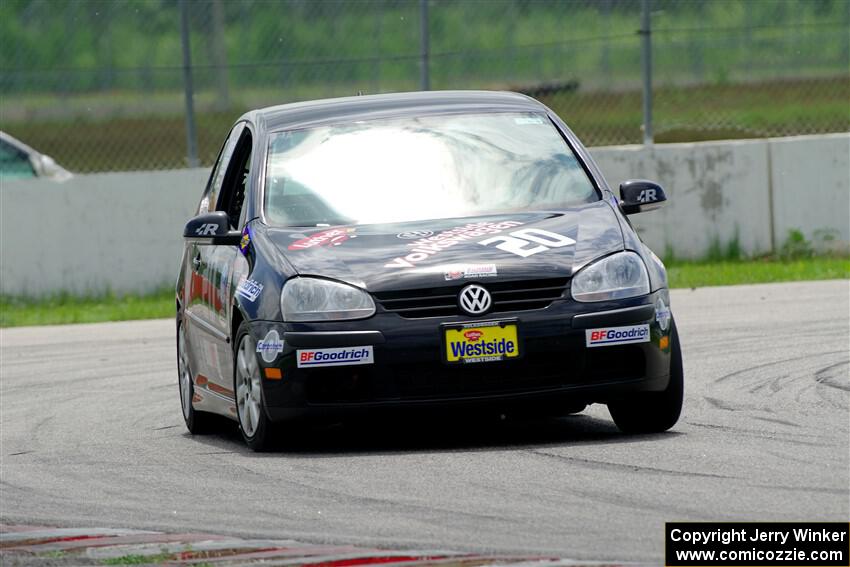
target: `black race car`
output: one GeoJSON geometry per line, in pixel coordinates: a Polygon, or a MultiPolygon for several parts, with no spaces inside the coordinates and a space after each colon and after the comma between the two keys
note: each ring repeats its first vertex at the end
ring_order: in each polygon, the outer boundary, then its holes
{"type": "Polygon", "coordinates": [[[617,426],[625,432],[660,432],[676,424],[684,395],[681,349],[670,309],[664,264],[639,240],[626,215],[654,208],[666,199],[662,188],[649,181],[626,181],[617,200],[587,151],[559,117],[539,102],[516,93],[467,91],[364,96],[290,104],[249,112],[238,120],[224,142],[195,215],[184,228],[185,247],[176,291],[179,385],[184,419],[192,433],[209,426],[209,412],[235,418],[248,445],[258,450],[274,439],[277,422],[305,417],[334,418],[386,408],[447,407],[565,413],[580,411],[589,403],[606,403],[617,426]]]}

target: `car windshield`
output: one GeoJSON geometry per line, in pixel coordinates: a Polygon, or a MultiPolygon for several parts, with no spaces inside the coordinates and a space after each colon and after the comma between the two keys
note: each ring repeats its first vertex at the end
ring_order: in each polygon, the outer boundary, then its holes
{"type": "Polygon", "coordinates": [[[379,224],[524,211],[555,210],[597,200],[599,196],[580,163],[558,131],[543,113],[487,113],[475,114],[434,115],[363,121],[274,133],[270,139],[265,188],[265,209],[268,222],[279,226],[315,226],[345,224],[379,224]]]}

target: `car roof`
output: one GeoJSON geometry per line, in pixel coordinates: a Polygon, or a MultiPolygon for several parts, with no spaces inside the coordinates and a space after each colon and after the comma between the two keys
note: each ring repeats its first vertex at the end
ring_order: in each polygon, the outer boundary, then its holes
{"type": "Polygon", "coordinates": [[[356,119],[459,112],[477,112],[500,111],[535,112],[545,111],[546,107],[537,101],[523,94],[504,91],[424,91],[347,97],[307,101],[263,108],[246,113],[240,120],[247,120],[264,129],[270,131],[338,122],[346,122],[356,119]]]}

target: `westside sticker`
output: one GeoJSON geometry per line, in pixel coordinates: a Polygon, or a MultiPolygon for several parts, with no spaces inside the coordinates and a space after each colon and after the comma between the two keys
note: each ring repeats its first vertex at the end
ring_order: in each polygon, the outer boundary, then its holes
{"type": "Polygon", "coordinates": [[[642,324],[640,325],[592,329],[586,330],[586,347],[598,347],[627,344],[650,342],[649,324],[642,324]]]}
{"type": "Polygon", "coordinates": [[[449,281],[461,279],[480,278],[497,276],[497,269],[495,264],[481,264],[479,265],[471,265],[446,267],[444,274],[445,281],[449,281]]]}
{"type": "Polygon", "coordinates": [[[272,363],[283,350],[284,344],[276,330],[272,330],[267,333],[264,339],[257,342],[256,352],[260,353],[263,360],[267,363],[272,363]]]}
{"type": "Polygon", "coordinates": [[[317,349],[306,349],[297,351],[297,366],[300,368],[330,366],[336,366],[374,364],[373,349],[372,345],[364,347],[333,348],[317,349]]]}
{"type": "Polygon", "coordinates": [[[428,237],[418,239],[408,244],[411,248],[410,252],[404,256],[395,258],[383,267],[390,268],[413,268],[419,263],[438,253],[442,250],[477,237],[500,233],[505,230],[523,225],[522,222],[509,220],[500,222],[484,221],[469,223],[463,226],[453,228],[428,237]]]}
{"type": "Polygon", "coordinates": [[[256,301],[263,288],[263,285],[251,279],[247,279],[240,283],[236,290],[237,294],[242,296],[252,302],[256,301]]]}
{"type": "Polygon", "coordinates": [[[288,250],[301,250],[315,247],[326,246],[336,246],[341,244],[351,238],[356,238],[355,232],[356,228],[336,228],[318,232],[300,239],[288,246],[288,250]]]}

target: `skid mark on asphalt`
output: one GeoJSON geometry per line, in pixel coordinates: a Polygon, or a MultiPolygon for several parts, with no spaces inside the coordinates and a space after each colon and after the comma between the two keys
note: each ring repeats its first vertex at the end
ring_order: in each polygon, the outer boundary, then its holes
{"type": "Polygon", "coordinates": [[[815,371],[814,376],[817,383],[826,386],[846,391],[850,391],[850,380],[848,380],[848,375],[847,371],[839,373],[837,369],[844,366],[850,365],[850,360],[844,360],[815,371]],[[839,383],[838,381],[843,378],[848,383],[839,383]]]}
{"type": "MultiPolygon", "coordinates": [[[[778,440],[777,435],[775,431],[754,430],[736,426],[688,421],[688,424],[697,427],[744,435],[760,439],[778,440]]],[[[831,446],[831,444],[792,438],[792,436],[817,437],[814,434],[790,433],[785,432],[782,436],[781,441],[789,443],[808,446],[823,447],[831,446]]]]}
{"type": "Polygon", "coordinates": [[[836,351],[830,351],[807,354],[803,355],[746,367],[742,369],[726,374],[714,379],[715,383],[723,382],[729,379],[743,374],[752,373],[753,371],[774,366],[787,364],[787,363],[825,356],[825,355],[840,354],[846,353],[846,350],[840,350],[836,351]]]}
{"type": "Polygon", "coordinates": [[[776,423],[793,427],[802,427],[798,424],[790,421],[776,418],[772,418],[761,416],[752,416],[753,419],[755,419],[772,423],[776,423]]]}
{"type": "Polygon", "coordinates": [[[594,469],[607,470],[626,473],[639,473],[660,474],[685,477],[693,477],[727,479],[731,479],[740,478],[734,476],[695,472],[656,468],[624,463],[618,463],[565,456],[538,450],[526,450],[526,452],[538,456],[555,459],[583,466],[594,469]]]}
{"type": "Polygon", "coordinates": [[[775,490],[791,492],[795,492],[799,491],[822,494],[832,494],[840,496],[847,496],[847,491],[843,489],[825,487],[799,486],[787,486],[772,484],[749,484],[748,486],[756,488],[761,488],[769,490],[775,490]]]}

